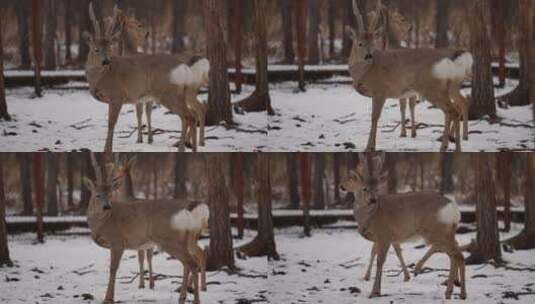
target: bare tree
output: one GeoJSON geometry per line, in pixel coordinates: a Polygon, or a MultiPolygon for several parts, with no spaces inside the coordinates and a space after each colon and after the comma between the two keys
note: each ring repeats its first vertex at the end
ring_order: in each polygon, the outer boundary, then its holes
{"type": "Polygon", "coordinates": [[[320,4],[319,0],[307,0],[309,14],[308,23],[308,64],[319,64],[320,59],[319,52],[319,36],[320,14],[320,4]]]}
{"type": "Polygon", "coordinates": [[[175,54],[179,53],[184,51],[185,46],[184,42],[186,18],[187,14],[187,0],[172,0],[173,7],[172,22],[172,47],[171,52],[175,54]]]}
{"type": "Polygon", "coordinates": [[[44,51],[45,56],[44,61],[44,68],[48,70],[52,70],[56,68],[56,51],[55,46],[56,46],[57,14],[57,0],[45,0],[44,3],[45,19],[45,28],[44,51]]]}
{"type": "Polygon", "coordinates": [[[57,154],[50,152],[46,153],[46,171],[47,175],[46,180],[46,192],[47,214],[49,216],[58,216],[58,204],[57,189],[58,181],[57,183],[58,175],[58,165],[57,154]]]}
{"type": "Polygon", "coordinates": [[[353,28],[355,25],[355,18],[353,13],[352,0],[342,0],[343,18],[343,24],[342,57],[348,59],[353,45],[353,39],[351,39],[350,34],[345,30],[349,27],[353,28]]]}
{"type": "Polygon", "coordinates": [[[68,152],[66,156],[66,162],[67,194],[67,203],[68,209],[72,211],[74,208],[74,202],[73,198],[74,184],[73,186],[74,178],[74,152],[68,152]]]}
{"type": "MultiPolygon", "coordinates": [[[[5,188],[3,174],[4,169],[3,166],[4,161],[1,158],[0,161],[0,267],[5,266],[11,267],[13,265],[10,256],[7,237],[6,216],[6,205],[5,188]]],[[[0,159],[2,156],[0,154],[0,159]]]]}
{"type": "Polygon", "coordinates": [[[21,189],[21,196],[23,200],[23,210],[22,215],[28,216],[33,215],[32,193],[32,189],[31,170],[30,165],[31,161],[30,154],[26,153],[18,154],[21,189]]]}
{"type": "Polygon", "coordinates": [[[89,47],[83,38],[83,32],[89,32],[91,27],[89,16],[89,12],[88,9],[90,0],[82,0],[80,1],[76,1],[78,14],[78,56],[77,61],[80,66],[82,66],[86,63],[89,52],[89,47]]]}
{"type": "Polygon", "coordinates": [[[238,236],[241,240],[244,235],[245,222],[244,219],[244,185],[243,168],[242,163],[244,159],[243,155],[240,153],[233,153],[231,160],[231,168],[233,179],[233,186],[234,194],[236,198],[237,202],[237,219],[238,236]]]}
{"type": "Polygon", "coordinates": [[[64,0],[64,4],[65,14],[64,18],[65,38],[65,64],[70,64],[72,60],[72,54],[71,50],[72,42],[72,13],[73,15],[72,6],[72,0],[64,0]]]}
{"type": "Polygon", "coordinates": [[[475,0],[470,20],[471,44],[472,54],[474,55],[472,97],[470,104],[469,116],[474,119],[478,119],[486,115],[494,119],[496,118],[496,105],[494,95],[494,87],[491,63],[492,64],[490,35],[488,31],[487,25],[490,19],[490,11],[489,0],[475,0]]]}
{"type": "Polygon", "coordinates": [[[279,0],[278,6],[279,6],[282,21],[283,41],[284,56],[283,63],[288,64],[293,64],[295,61],[295,56],[293,44],[294,40],[293,18],[292,13],[294,10],[294,1],[283,0],[279,0]]]}
{"type": "Polygon", "coordinates": [[[227,58],[227,46],[223,29],[223,18],[225,10],[223,1],[213,0],[203,0],[204,17],[207,36],[207,52],[208,58],[211,64],[208,105],[207,117],[206,121],[208,125],[217,124],[223,121],[228,123],[232,123],[232,114],[230,100],[230,95],[227,58]]]}
{"type": "Polygon", "coordinates": [[[266,256],[270,259],[278,260],[279,256],[276,250],[273,228],[272,209],[272,197],[270,171],[270,162],[269,155],[265,153],[260,153],[256,155],[255,178],[255,195],[258,206],[258,234],[252,241],[238,248],[239,254],[253,257],[266,256]]]}
{"type": "Polygon", "coordinates": [[[174,168],[175,178],[174,187],[174,191],[173,198],[187,198],[186,179],[187,158],[188,156],[183,153],[176,153],[174,161],[175,165],[174,168]]]}
{"type": "Polygon", "coordinates": [[[498,184],[499,184],[502,190],[503,194],[503,199],[502,204],[504,208],[504,231],[509,232],[511,228],[511,192],[512,170],[513,153],[509,152],[503,153],[497,153],[497,163],[496,168],[498,184]]]}
{"type": "Polygon", "coordinates": [[[387,182],[387,190],[389,194],[393,194],[397,193],[398,182],[397,173],[397,154],[395,153],[387,153],[385,159],[385,169],[386,169],[388,173],[387,182]]]}
{"type": "Polygon", "coordinates": [[[41,2],[38,0],[32,0],[32,39],[33,51],[35,82],[34,86],[36,97],[42,97],[41,78],[41,70],[42,52],[41,27],[41,2]]]}
{"type": "Polygon", "coordinates": [[[243,77],[242,72],[242,39],[243,41],[242,32],[242,8],[239,0],[233,0],[231,7],[231,14],[229,14],[229,20],[232,26],[228,36],[232,37],[232,42],[234,50],[235,78],[234,80],[236,88],[236,93],[240,94],[242,90],[243,77]]]}
{"type": "Polygon", "coordinates": [[[4,58],[3,52],[2,33],[3,30],[2,25],[2,21],[0,21],[0,120],[10,121],[11,120],[11,116],[9,115],[7,105],[5,91],[4,68],[3,64],[4,58]]]}
{"type": "Polygon", "coordinates": [[[314,201],[313,205],[313,209],[320,210],[325,209],[325,197],[323,183],[324,185],[325,173],[325,155],[322,153],[314,153],[314,167],[313,186],[314,190],[313,195],[314,195],[313,200],[314,201]]]}
{"type": "Polygon", "coordinates": [[[19,0],[15,2],[15,11],[17,16],[18,32],[19,43],[18,46],[18,53],[20,56],[20,69],[28,69],[31,67],[30,50],[30,36],[28,20],[29,16],[29,8],[30,4],[28,0],[19,0]]]}
{"type": "Polygon", "coordinates": [[[298,64],[299,82],[298,86],[300,91],[304,92],[306,90],[305,86],[305,82],[304,75],[305,77],[304,64],[305,64],[304,59],[306,51],[305,42],[306,13],[305,0],[296,0],[294,8],[295,10],[295,25],[297,52],[298,64]]]}
{"type": "Polygon", "coordinates": [[[335,204],[339,204],[340,202],[340,192],[339,188],[340,184],[340,168],[342,161],[342,154],[338,153],[334,153],[333,156],[333,165],[334,193],[334,200],[335,204]]]}
{"type": "Polygon", "coordinates": [[[505,42],[505,5],[504,1],[500,0],[492,0],[491,7],[491,13],[493,32],[494,44],[498,49],[499,74],[500,87],[505,87],[506,74],[505,57],[506,53],[505,42]]]}
{"type": "Polygon", "coordinates": [[[335,50],[336,28],[336,24],[337,6],[334,1],[329,1],[328,4],[328,18],[329,40],[329,57],[331,60],[335,58],[336,55],[335,50]]]}
{"type": "Polygon", "coordinates": [[[449,153],[440,153],[441,159],[441,172],[440,189],[440,193],[445,194],[450,193],[454,190],[453,183],[453,155],[449,153]]]}
{"type": "Polygon", "coordinates": [[[37,243],[44,243],[43,211],[45,196],[45,183],[44,179],[43,158],[43,153],[33,153],[33,170],[34,192],[35,196],[34,199],[36,208],[37,238],[37,243]]]}
{"type": "Polygon", "coordinates": [[[233,247],[230,222],[229,197],[226,180],[224,175],[222,166],[227,156],[226,154],[216,153],[218,154],[210,154],[206,155],[206,159],[208,194],[208,201],[210,212],[209,224],[210,234],[210,240],[209,249],[207,253],[207,270],[213,270],[219,269],[225,266],[231,269],[235,267],[233,247]]]}
{"type": "Polygon", "coordinates": [[[300,203],[299,193],[298,188],[298,171],[297,158],[297,154],[293,153],[286,153],[286,162],[287,182],[287,186],[290,204],[289,203],[289,208],[295,210],[299,209],[300,203]]]}
{"type": "Polygon", "coordinates": [[[449,27],[449,18],[450,0],[436,0],[435,13],[435,31],[436,35],[435,42],[435,48],[444,48],[449,46],[449,39],[448,35],[449,27]]]}
{"type": "Polygon", "coordinates": [[[303,212],[304,218],[303,216],[304,235],[307,237],[311,237],[310,220],[310,209],[311,189],[311,185],[310,178],[311,174],[310,157],[309,153],[301,153],[300,156],[301,182],[302,202],[303,212]]]}

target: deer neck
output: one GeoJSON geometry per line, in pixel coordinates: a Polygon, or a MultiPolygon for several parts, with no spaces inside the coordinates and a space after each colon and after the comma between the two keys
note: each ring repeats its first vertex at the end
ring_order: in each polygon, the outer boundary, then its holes
{"type": "Polygon", "coordinates": [[[133,55],[138,53],[138,45],[135,43],[133,38],[131,34],[125,29],[122,35],[123,54],[121,55],[133,55]]]}
{"type": "Polygon", "coordinates": [[[378,201],[377,203],[370,204],[368,203],[363,205],[355,204],[354,211],[355,220],[358,224],[358,229],[360,234],[367,239],[371,241],[374,237],[370,229],[371,224],[374,218],[380,210],[378,201]]]}

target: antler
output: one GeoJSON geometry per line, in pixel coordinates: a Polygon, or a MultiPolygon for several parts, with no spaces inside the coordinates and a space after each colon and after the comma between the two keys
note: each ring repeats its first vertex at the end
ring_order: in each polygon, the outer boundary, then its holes
{"type": "Polygon", "coordinates": [[[94,11],[93,4],[94,3],[90,2],[89,7],[89,15],[91,22],[92,22],[95,34],[95,37],[102,37],[102,33],[99,21],[97,19],[94,11]]]}
{"type": "Polygon", "coordinates": [[[366,31],[366,30],[361,12],[360,11],[357,0],[353,0],[353,12],[357,20],[358,31],[361,32],[361,33],[366,31]]]}
{"type": "Polygon", "coordinates": [[[95,155],[94,152],[90,152],[90,156],[92,165],[94,170],[97,184],[102,184],[103,182],[102,168],[100,167],[98,163],[95,155]]]}
{"type": "Polygon", "coordinates": [[[117,5],[115,5],[113,9],[113,13],[111,18],[111,22],[108,23],[106,29],[106,37],[112,37],[117,31],[117,22],[120,10],[119,10],[117,5]]]}
{"type": "Polygon", "coordinates": [[[376,11],[371,14],[371,17],[369,21],[369,26],[368,30],[371,32],[375,31],[377,28],[378,22],[380,18],[382,10],[382,2],[381,0],[377,0],[377,4],[376,11]]]}

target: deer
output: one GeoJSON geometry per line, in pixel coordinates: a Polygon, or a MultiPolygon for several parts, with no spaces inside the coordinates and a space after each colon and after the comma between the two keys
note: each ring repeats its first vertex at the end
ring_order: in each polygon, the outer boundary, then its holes
{"type": "Polygon", "coordinates": [[[183,281],[180,290],[179,303],[184,304],[187,296],[187,278],[192,274],[194,287],[194,299],[193,303],[200,304],[199,289],[199,272],[197,264],[188,247],[190,233],[198,231],[206,220],[199,215],[210,216],[199,209],[209,210],[203,203],[180,200],[142,200],[134,199],[124,202],[112,204],[112,195],[119,188],[120,178],[113,177],[113,163],[102,167],[98,163],[95,155],[91,153],[91,162],[95,170],[95,182],[85,176],[83,181],[91,193],[91,197],[87,213],[87,219],[92,238],[97,245],[110,250],[111,255],[109,279],[104,303],[114,303],[115,279],[124,250],[135,250],[152,246],[157,246],[167,253],[176,258],[183,264],[183,281]]]}
{"type": "Polygon", "coordinates": [[[367,155],[359,154],[362,165],[361,170],[353,171],[342,181],[341,188],[346,191],[355,193],[359,198],[354,205],[354,217],[358,224],[358,231],[366,239],[373,242],[377,253],[377,265],[376,274],[370,298],[381,296],[381,285],[382,271],[390,245],[403,243],[415,238],[423,238],[431,247],[423,260],[424,262],[432,254],[436,252],[442,252],[447,254],[450,260],[449,273],[445,295],[446,300],[452,297],[455,280],[459,278],[461,290],[460,299],[466,299],[465,270],[464,257],[455,238],[457,227],[461,217],[458,205],[437,192],[414,192],[394,194],[382,194],[380,190],[381,183],[385,181],[386,175],[380,174],[384,160],[384,153],[376,157],[368,153],[367,155]]]}
{"type": "MultiPolygon", "coordinates": [[[[169,55],[161,54],[157,55],[139,54],[110,57],[110,49],[112,44],[119,41],[122,30],[116,26],[118,10],[115,5],[113,12],[112,22],[103,33],[99,22],[95,16],[91,2],[89,8],[89,13],[95,34],[84,32],[84,37],[90,49],[86,65],[86,75],[90,88],[91,95],[100,102],[107,103],[109,108],[107,137],[104,151],[109,155],[113,150],[113,136],[118,117],[123,104],[132,103],[144,103],[148,101],[153,101],[163,105],[169,110],[180,117],[182,124],[181,138],[177,144],[179,151],[184,152],[188,136],[196,136],[196,128],[190,128],[195,119],[187,107],[185,101],[184,87],[187,86],[185,79],[173,77],[173,72],[186,63],[195,64],[198,60],[192,63],[192,58],[203,58],[189,54],[169,55]]],[[[197,72],[208,75],[209,71],[209,65],[202,65],[208,68],[197,72]]]]}
{"type": "MultiPolygon", "coordinates": [[[[209,209],[204,203],[191,211],[194,217],[202,219],[198,230],[191,230],[188,234],[188,251],[195,259],[200,271],[201,291],[207,291],[206,276],[206,255],[202,248],[198,247],[198,241],[201,235],[202,231],[208,228],[209,209]]],[[[136,157],[125,158],[121,158],[117,156],[114,161],[113,169],[114,173],[114,179],[121,181],[117,192],[119,193],[118,200],[121,201],[126,201],[134,199],[133,195],[129,192],[126,179],[130,178],[128,175],[131,170],[135,165],[136,161],[136,157]]],[[[146,251],[147,260],[149,267],[149,275],[150,289],[154,289],[154,279],[152,271],[152,264],[153,248],[152,248],[138,250],[138,257],[140,273],[140,277],[139,288],[144,288],[144,257],[146,251]]],[[[193,283],[191,279],[187,286],[192,286],[193,283]]]]}
{"type": "Polygon", "coordinates": [[[387,98],[405,99],[417,94],[430,102],[442,111],[445,117],[445,122],[440,151],[447,151],[450,137],[450,127],[453,127],[455,138],[455,152],[461,152],[460,118],[464,117],[464,128],[466,133],[468,112],[467,100],[460,92],[464,80],[470,76],[474,58],[470,52],[462,50],[438,49],[404,49],[380,50],[376,42],[382,31],[377,25],[382,7],[381,0],[377,1],[376,12],[366,25],[358,6],[357,0],[353,0],[353,12],[356,18],[358,27],[355,31],[351,26],[347,29],[354,43],[349,60],[349,72],[353,80],[353,88],[361,95],[372,98],[372,120],[366,151],[375,151],[378,122],[387,98]]]}

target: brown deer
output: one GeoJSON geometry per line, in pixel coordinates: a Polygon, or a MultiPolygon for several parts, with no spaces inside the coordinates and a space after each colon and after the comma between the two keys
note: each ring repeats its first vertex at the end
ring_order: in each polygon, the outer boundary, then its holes
{"type": "Polygon", "coordinates": [[[455,280],[459,277],[461,288],[460,298],[466,299],[465,273],[464,258],[455,239],[455,234],[460,218],[460,212],[456,204],[440,194],[433,192],[415,192],[389,195],[381,194],[379,188],[386,176],[380,174],[384,160],[384,154],[380,155],[378,160],[369,154],[365,156],[361,154],[359,156],[363,165],[360,171],[354,171],[340,184],[343,190],[356,193],[359,197],[354,206],[354,215],[358,225],[359,233],[365,238],[373,242],[377,253],[377,268],[374,284],[370,297],[381,296],[381,286],[382,270],[390,245],[402,243],[418,237],[423,238],[431,247],[423,261],[435,252],[444,252],[450,257],[450,268],[445,297],[450,300],[452,294],[455,280]]]}
{"type": "MultiPolygon", "coordinates": [[[[170,55],[156,55],[138,54],[126,56],[110,57],[111,45],[119,40],[122,30],[117,28],[116,23],[118,12],[115,6],[112,22],[102,33],[101,27],[95,16],[92,5],[90,3],[90,16],[95,32],[94,36],[86,32],[84,36],[90,48],[86,68],[86,77],[90,86],[90,92],[96,99],[109,105],[108,128],[105,151],[108,155],[113,149],[113,140],[114,130],[122,106],[126,103],[144,103],[148,101],[158,102],[180,117],[182,122],[182,131],[181,138],[178,143],[179,151],[184,151],[189,131],[193,132],[190,136],[196,135],[196,128],[188,128],[193,124],[195,119],[187,107],[185,100],[184,79],[173,78],[173,71],[185,64],[194,65],[198,60],[192,62],[192,58],[201,58],[190,54],[170,55]]],[[[209,70],[201,70],[201,74],[208,74],[209,70]]]]}
{"type": "MultiPolygon", "coordinates": [[[[372,123],[367,148],[368,152],[376,149],[376,137],[378,122],[387,98],[393,98],[402,99],[411,97],[417,94],[429,101],[443,111],[445,116],[444,133],[442,139],[441,151],[446,151],[449,143],[451,125],[453,125],[456,141],[456,151],[461,151],[460,118],[466,116],[468,110],[466,98],[460,93],[461,85],[470,74],[473,63],[473,56],[468,52],[460,50],[438,49],[398,49],[381,51],[375,44],[382,30],[378,26],[378,22],[382,5],[380,0],[377,1],[377,12],[365,23],[358,6],[357,0],[353,0],[353,6],[358,26],[357,31],[348,28],[354,42],[349,61],[349,71],[353,79],[353,86],[359,94],[372,98],[372,123]]],[[[467,127],[467,119],[464,122],[465,132],[467,127]]]]}
{"type": "Polygon", "coordinates": [[[109,249],[111,253],[109,280],[104,303],[113,303],[116,274],[124,251],[150,247],[157,245],[162,250],[181,261],[184,266],[183,282],[180,291],[179,303],[184,304],[187,296],[187,278],[192,274],[194,286],[194,303],[200,304],[198,267],[195,257],[191,254],[189,246],[191,232],[199,231],[206,219],[199,217],[209,215],[195,210],[206,209],[206,205],[196,202],[191,202],[180,200],[154,200],[150,201],[134,199],[124,202],[112,204],[111,199],[113,194],[119,187],[120,180],[113,177],[113,163],[102,167],[98,164],[95,155],[91,153],[91,160],[95,170],[96,182],[84,177],[84,182],[91,192],[91,198],[87,214],[87,218],[92,238],[99,246],[109,249]]]}

